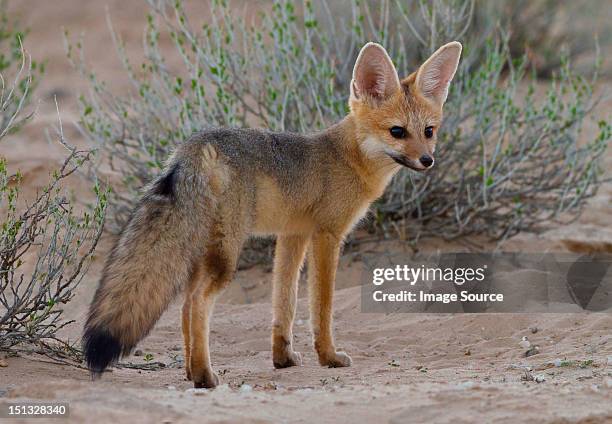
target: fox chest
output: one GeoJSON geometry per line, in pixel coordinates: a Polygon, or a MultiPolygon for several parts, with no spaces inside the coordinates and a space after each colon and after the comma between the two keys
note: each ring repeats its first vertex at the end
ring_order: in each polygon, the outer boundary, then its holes
{"type": "Polygon", "coordinates": [[[255,207],[252,232],[256,234],[308,234],[317,229],[323,229],[343,236],[355,226],[367,213],[372,202],[382,194],[385,184],[381,184],[374,187],[362,184],[356,179],[338,175],[333,184],[324,184],[312,190],[303,190],[290,194],[286,191],[280,189],[277,183],[273,179],[265,177],[258,178],[257,183],[255,207]]]}
{"type": "Polygon", "coordinates": [[[342,236],[346,235],[360,220],[366,216],[373,201],[379,196],[377,192],[373,192],[362,186],[353,183],[345,186],[331,187],[326,191],[325,195],[318,203],[314,205],[316,212],[316,220],[319,227],[325,228],[329,231],[342,236]]]}

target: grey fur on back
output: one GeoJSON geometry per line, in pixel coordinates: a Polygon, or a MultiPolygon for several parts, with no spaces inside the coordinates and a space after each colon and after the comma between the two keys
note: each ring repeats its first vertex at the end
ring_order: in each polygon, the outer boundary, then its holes
{"type": "Polygon", "coordinates": [[[286,132],[273,132],[264,130],[250,129],[218,128],[204,130],[194,134],[185,143],[194,145],[213,144],[217,150],[225,159],[229,166],[236,169],[237,173],[247,185],[254,184],[256,175],[264,175],[274,179],[282,190],[288,195],[300,195],[307,181],[318,180],[324,178],[320,173],[320,163],[328,161],[342,161],[334,143],[327,137],[326,133],[318,133],[310,135],[304,135],[286,132]]]}

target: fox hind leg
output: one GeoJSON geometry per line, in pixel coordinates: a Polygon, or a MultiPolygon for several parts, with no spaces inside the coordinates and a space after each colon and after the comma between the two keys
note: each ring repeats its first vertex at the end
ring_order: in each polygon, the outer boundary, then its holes
{"type": "Polygon", "coordinates": [[[186,289],[184,303],[182,309],[182,329],[184,345],[184,360],[187,380],[191,380],[191,371],[190,367],[191,351],[191,330],[192,298],[195,292],[199,289],[201,290],[199,286],[204,283],[203,278],[203,271],[204,267],[202,263],[197,263],[194,269],[191,277],[186,289]]]}
{"type": "Polygon", "coordinates": [[[193,382],[195,388],[212,388],[217,386],[219,381],[217,376],[212,369],[210,360],[209,343],[209,322],[217,295],[218,291],[215,287],[215,283],[209,282],[192,293],[191,308],[190,335],[191,351],[189,361],[189,374],[193,382]]]}
{"type": "Polygon", "coordinates": [[[182,329],[184,345],[184,361],[185,365],[186,377],[189,380],[191,380],[190,360],[191,356],[190,333],[190,319],[192,302],[191,301],[192,293],[188,290],[185,296],[185,300],[182,309],[182,329]]]}
{"type": "Polygon", "coordinates": [[[276,249],[274,261],[273,292],[273,318],[272,341],[273,363],[275,368],[283,368],[302,365],[301,355],[294,351],[292,345],[293,335],[292,331],[297,299],[297,289],[300,271],[303,262],[308,241],[308,236],[279,236],[276,243],[276,249]]]}
{"type": "Polygon", "coordinates": [[[191,301],[190,328],[190,349],[189,368],[194,387],[199,388],[211,388],[218,385],[218,377],[212,370],[209,347],[209,323],[216,299],[231,280],[233,276],[244,236],[239,222],[232,225],[224,225],[218,224],[214,225],[210,234],[210,242],[206,249],[202,265],[202,272],[204,277],[192,292],[191,301]]]}

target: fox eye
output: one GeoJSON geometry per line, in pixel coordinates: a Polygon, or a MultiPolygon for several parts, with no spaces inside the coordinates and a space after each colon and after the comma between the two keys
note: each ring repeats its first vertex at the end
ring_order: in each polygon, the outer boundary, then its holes
{"type": "Polygon", "coordinates": [[[425,128],[424,133],[425,137],[428,138],[432,138],[433,136],[433,127],[431,126],[429,126],[425,128]]]}
{"type": "Polygon", "coordinates": [[[394,126],[390,128],[390,134],[395,138],[405,138],[407,134],[406,128],[398,126],[394,126]]]}

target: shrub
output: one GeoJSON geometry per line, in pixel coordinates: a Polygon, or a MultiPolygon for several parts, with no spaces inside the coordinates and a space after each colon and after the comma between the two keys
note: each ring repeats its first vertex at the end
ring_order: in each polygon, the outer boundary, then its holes
{"type": "MultiPolygon", "coordinates": [[[[60,123],[58,135],[59,141],[69,152],[61,167],[51,175],[49,183],[38,192],[34,199],[27,201],[20,199],[21,173],[11,174],[7,168],[7,160],[0,155],[0,209],[2,213],[0,220],[0,349],[7,349],[23,343],[31,343],[44,347],[52,347],[48,342],[55,339],[58,330],[69,323],[62,316],[64,305],[70,301],[77,286],[83,278],[96,245],[101,235],[106,203],[106,193],[95,186],[96,201],[91,210],[80,213],[75,212],[75,205],[66,197],[64,186],[68,177],[78,171],[89,158],[91,152],[78,150],[67,144],[63,137],[60,123]]],[[[32,62],[22,48],[16,55],[12,48],[10,54],[0,55],[1,69],[9,75],[14,71],[13,84],[3,89],[0,95],[0,144],[4,136],[14,131],[32,115],[24,112],[34,86],[32,62]]],[[[21,34],[5,26],[0,29],[0,48],[3,40],[14,40],[12,46],[21,45],[21,34]]],[[[0,26],[8,23],[4,14],[0,26]]]]}
{"type": "Polygon", "coordinates": [[[134,87],[133,93],[116,95],[85,65],[81,45],[68,43],[67,55],[92,85],[91,95],[82,97],[81,123],[85,133],[102,147],[103,157],[124,176],[124,186],[112,200],[113,217],[119,225],[126,220],[138,190],[161,170],[170,150],[193,132],[207,126],[261,126],[277,130],[312,131],[338,120],[347,112],[348,88],[353,64],[360,46],[371,39],[386,45],[402,76],[412,72],[437,46],[456,38],[464,43],[464,55],[447,102],[436,168],[422,176],[403,171],[395,177],[383,198],[375,205],[373,227],[387,235],[395,234],[413,243],[424,235],[451,238],[480,232],[500,241],[524,230],[536,230],[556,219],[574,219],[600,182],[600,161],[610,137],[610,123],[600,122],[600,134],[584,144],[577,143],[583,120],[594,107],[593,81],[572,72],[568,59],[563,60],[544,94],[534,88],[533,73],[524,57],[512,57],[509,36],[500,28],[486,32],[472,28],[475,2],[462,0],[441,0],[409,3],[385,1],[375,3],[311,1],[276,0],[267,11],[253,20],[242,18],[224,0],[211,2],[211,22],[202,26],[190,21],[180,1],[148,0],[150,11],[144,39],[146,59],[139,67],[131,62],[119,37],[113,32],[120,57],[134,87]],[[170,37],[181,60],[180,70],[171,72],[159,43],[161,37],[170,37]]]}
{"type": "Polygon", "coordinates": [[[10,23],[6,12],[8,4],[6,0],[0,0],[0,123],[0,138],[4,137],[7,133],[18,130],[21,125],[31,117],[31,113],[20,113],[30,98],[31,93],[35,88],[41,75],[44,71],[44,65],[28,59],[23,55],[22,41],[26,33],[15,28],[15,23],[10,23]]]}
{"type": "Polygon", "coordinates": [[[0,158],[0,199],[5,210],[0,231],[0,328],[0,349],[6,349],[16,345],[26,343],[43,344],[56,338],[56,331],[70,323],[62,318],[63,307],[72,299],[75,289],[84,277],[90,260],[101,234],[105,208],[105,194],[96,186],[96,204],[90,212],[75,213],[74,206],[63,193],[65,180],[77,171],[89,157],[90,152],[70,148],[70,152],[59,170],[54,172],[50,181],[29,205],[18,208],[21,175],[8,175],[5,158],[0,158]]]}
{"type": "MultiPolygon", "coordinates": [[[[490,32],[493,26],[499,25],[508,32],[508,48],[513,57],[526,56],[529,64],[540,77],[549,78],[563,66],[563,55],[558,54],[562,47],[568,56],[575,62],[585,59],[584,55],[592,54],[594,37],[598,37],[603,42],[609,43],[612,35],[612,29],[600,12],[608,7],[605,0],[543,0],[539,1],[515,0],[511,2],[504,1],[480,2],[475,11],[473,27],[475,31],[490,32]]],[[[610,71],[609,65],[605,71],[610,71]]]]}

